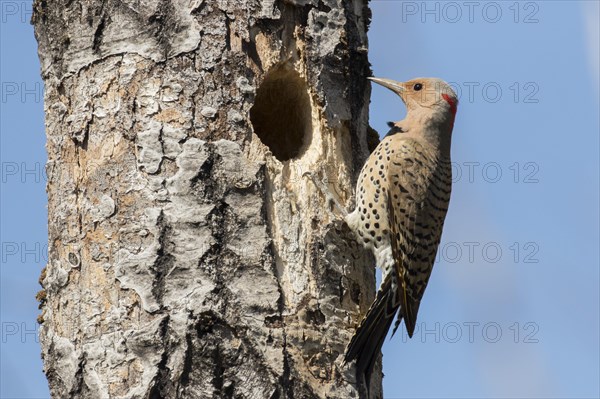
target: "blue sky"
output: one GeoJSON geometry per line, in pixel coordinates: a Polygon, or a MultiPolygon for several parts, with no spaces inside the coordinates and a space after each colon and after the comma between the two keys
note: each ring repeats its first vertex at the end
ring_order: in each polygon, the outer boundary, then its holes
{"type": "MultiPolygon", "coordinates": [[[[454,84],[461,97],[453,138],[454,184],[452,199],[436,266],[420,310],[417,333],[410,341],[401,332],[384,344],[385,398],[600,398],[599,295],[599,108],[598,1],[466,2],[371,1],[370,59],[375,76],[404,80],[420,76],[437,76],[454,84]]],[[[1,166],[1,281],[0,398],[48,398],[35,334],[37,278],[45,262],[46,236],[46,199],[43,167],[46,158],[39,65],[31,25],[29,3],[1,1],[1,166]]],[[[385,121],[401,119],[405,111],[399,99],[383,88],[373,87],[370,124],[381,133],[386,133],[385,121]]]]}

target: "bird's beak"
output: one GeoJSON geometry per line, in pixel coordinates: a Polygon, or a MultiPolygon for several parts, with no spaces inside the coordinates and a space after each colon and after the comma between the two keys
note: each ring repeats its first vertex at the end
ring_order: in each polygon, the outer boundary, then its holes
{"type": "Polygon", "coordinates": [[[377,78],[373,77],[369,77],[368,79],[391,90],[397,94],[402,98],[404,93],[405,89],[404,83],[395,81],[388,79],[377,78]]]}

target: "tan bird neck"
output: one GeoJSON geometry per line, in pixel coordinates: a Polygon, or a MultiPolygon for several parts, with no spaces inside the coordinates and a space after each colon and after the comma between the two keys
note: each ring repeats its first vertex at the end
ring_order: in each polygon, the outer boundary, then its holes
{"type": "Polygon", "coordinates": [[[405,118],[394,125],[402,129],[402,133],[395,134],[392,138],[402,140],[411,138],[420,142],[442,157],[450,157],[451,139],[454,121],[454,116],[443,110],[434,110],[427,108],[418,108],[409,110],[405,118]]]}

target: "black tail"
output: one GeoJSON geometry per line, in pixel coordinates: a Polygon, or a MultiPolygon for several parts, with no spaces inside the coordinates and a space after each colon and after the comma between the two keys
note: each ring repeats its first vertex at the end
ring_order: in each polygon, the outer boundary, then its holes
{"type": "Polygon", "coordinates": [[[391,279],[388,278],[381,286],[376,298],[358,328],[351,340],[346,350],[345,359],[346,364],[356,358],[356,374],[359,383],[363,378],[367,389],[367,398],[369,394],[371,375],[374,365],[395,315],[400,305],[400,301],[396,300],[393,296],[391,285],[391,279]]]}

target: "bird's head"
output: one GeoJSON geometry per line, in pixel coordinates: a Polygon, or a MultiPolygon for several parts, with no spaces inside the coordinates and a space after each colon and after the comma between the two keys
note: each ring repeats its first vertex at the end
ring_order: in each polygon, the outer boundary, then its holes
{"type": "Polygon", "coordinates": [[[456,94],[449,84],[442,80],[437,78],[417,78],[404,82],[399,82],[388,79],[377,78],[371,77],[370,80],[391,90],[401,97],[406,106],[408,111],[419,110],[428,110],[433,113],[441,112],[453,116],[456,114],[458,99],[456,94]]]}

